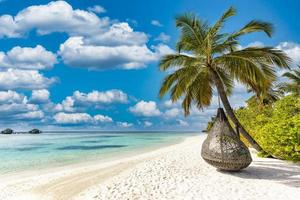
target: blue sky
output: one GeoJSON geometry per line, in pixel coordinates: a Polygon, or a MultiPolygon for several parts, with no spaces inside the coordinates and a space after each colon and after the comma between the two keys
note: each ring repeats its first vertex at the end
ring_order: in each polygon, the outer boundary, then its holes
{"type": "MultiPolygon", "coordinates": [[[[270,45],[281,49],[294,59],[296,65],[300,60],[300,43],[299,39],[300,25],[296,20],[300,17],[298,11],[300,2],[296,0],[282,1],[278,0],[268,1],[249,1],[187,0],[183,1],[157,0],[148,1],[134,0],[129,1],[81,0],[62,1],[30,0],[19,1],[15,0],[1,0],[0,5],[0,38],[1,42],[0,57],[0,128],[9,126],[16,129],[24,129],[34,127],[50,130],[59,129],[76,129],[85,128],[101,130],[200,130],[204,128],[206,123],[215,112],[217,104],[215,96],[212,106],[203,111],[193,110],[191,116],[187,118],[183,117],[180,102],[172,104],[167,97],[161,101],[158,97],[159,86],[165,74],[158,71],[158,61],[163,55],[173,52],[173,48],[178,36],[174,23],[174,16],[186,12],[195,12],[202,18],[212,23],[230,6],[234,6],[238,12],[237,16],[232,18],[225,26],[224,31],[233,31],[253,19],[267,20],[275,25],[275,33],[272,38],[268,38],[262,34],[254,34],[241,39],[242,47],[253,44],[270,45]]],[[[230,98],[235,107],[242,106],[249,95],[241,85],[237,83],[234,95],[230,98]]]]}

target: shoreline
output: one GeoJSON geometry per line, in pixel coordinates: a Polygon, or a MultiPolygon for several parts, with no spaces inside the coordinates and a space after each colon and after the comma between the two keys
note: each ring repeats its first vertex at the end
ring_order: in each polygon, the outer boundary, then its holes
{"type": "MultiPolygon", "coordinates": [[[[7,191],[7,186],[15,185],[16,183],[25,182],[32,182],[32,184],[26,184],[21,187],[21,191],[20,195],[25,196],[24,200],[30,196],[30,199],[40,199],[42,196],[36,194],[32,194],[33,188],[39,188],[39,185],[45,185],[59,179],[70,178],[76,175],[86,171],[96,171],[122,164],[126,162],[133,162],[132,164],[138,163],[136,162],[156,154],[157,153],[166,150],[171,147],[182,143],[189,138],[193,137],[199,137],[198,136],[188,136],[169,143],[165,143],[154,147],[146,147],[142,149],[138,149],[136,152],[130,151],[126,152],[119,156],[114,156],[108,159],[98,159],[94,161],[90,160],[88,161],[75,163],[59,166],[50,166],[46,168],[31,170],[27,170],[7,173],[3,175],[0,175],[1,180],[0,185],[1,191],[7,191]],[[26,190],[32,190],[27,194],[26,190]]],[[[9,191],[3,193],[8,193],[8,196],[0,192],[0,199],[14,199],[13,196],[19,196],[19,195],[13,194],[9,191]]],[[[55,199],[57,198],[47,197],[43,195],[43,199],[55,199]]],[[[124,170],[124,166],[118,167],[120,171],[124,170]]],[[[11,191],[14,193],[19,193],[19,191],[11,191]]],[[[108,177],[111,175],[107,172],[108,177]]]]}
{"type": "Polygon", "coordinates": [[[64,163],[48,163],[47,166],[44,165],[40,167],[28,167],[25,169],[20,169],[15,171],[5,172],[2,175],[0,172],[0,178],[8,177],[13,176],[18,176],[21,174],[30,174],[38,172],[42,173],[61,170],[64,168],[68,167],[72,168],[76,168],[89,165],[93,165],[104,164],[136,156],[154,151],[167,147],[181,143],[185,140],[190,137],[194,137],[203,133],[198,133],[198,134],[186,136],[179,138],[173,139],[169,141],[158,144],[152,144],[148,146],[142,147],[144,148],[126,149],[125,151],[111,152],[101,155],[94,156],[90,156],[87,158],[71,161],[64,163]]]}
{"type": "Polygon", "coordinates": [[[132,156],[108,162],[83,163],[76,166],[68,166],[6,177],[6,178],[1,177],[0,188],[2,192],[0,195],[0,199],[29,199],[33,200],[38,199],[76,199],[80,200],[91,199],[203,199],[252,199],[297,199],[300,195],[300,165],[293,164],[278,160],[265,158],[258,158],[252,152],[253,162],[249,168],[238,173],[233,173],[219,172],[207,164],[200,157],[201,145],[206,135],[205,134],[194,136],[189,136],[182,142],[132,156]]]}

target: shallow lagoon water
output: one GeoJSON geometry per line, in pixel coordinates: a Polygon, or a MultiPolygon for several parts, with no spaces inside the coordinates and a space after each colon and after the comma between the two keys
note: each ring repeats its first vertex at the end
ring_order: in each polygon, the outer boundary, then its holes
{"type": "Polygon", "coordinates": [[[37,135],[26,134],[6,135],[0,135],[0,172],[1,174],[32,169],[39,169],[46,168],[50,166],[59,166],[67,164],[78,163],[86,161],[91,161],[99,159],[103,159],[115,156],[119,157],[128,153],[149,148],[154,148],[169,144],[178,142],[188,136],[195,135],[195,133],[163,132],[153,132],[149,133],[137,132],[132,133],[116,132],[60,132],[62,133],[57,132],[53,133],[45,133],[37,135]]]}

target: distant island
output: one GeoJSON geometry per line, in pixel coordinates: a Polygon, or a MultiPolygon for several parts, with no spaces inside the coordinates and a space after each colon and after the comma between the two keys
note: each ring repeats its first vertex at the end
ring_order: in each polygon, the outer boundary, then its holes
{"type": "Polygon", "coordinates": [[[27,134],[25,133],[34,134],[38,134],[42,133],[42,131],[38,129],[33,129],[27,132],[14,132],[12,129],[8,128],[6,129],[2,131],[1,130],[1,134],[27,134]]]}

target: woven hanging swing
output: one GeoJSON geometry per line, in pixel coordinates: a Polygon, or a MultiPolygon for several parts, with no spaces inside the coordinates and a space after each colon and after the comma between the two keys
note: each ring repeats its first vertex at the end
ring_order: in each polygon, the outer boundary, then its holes
{"type": "Polygon", "coordinates": [[[245,145],[240,139],[239,134],[235,132],[229,123],[223,109],[219,107],[218,111],[217,116],[213,125],[213,126],[209,132],[207,137],[204,142],[202,146],[202,150],[201,155],[206,162],[220,170],[231,171],[238,171],[249,166],[252,161],[251,155],[248,149],[245,145]]]}

